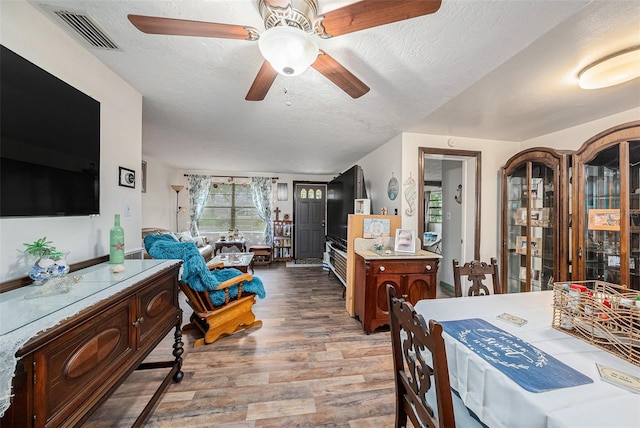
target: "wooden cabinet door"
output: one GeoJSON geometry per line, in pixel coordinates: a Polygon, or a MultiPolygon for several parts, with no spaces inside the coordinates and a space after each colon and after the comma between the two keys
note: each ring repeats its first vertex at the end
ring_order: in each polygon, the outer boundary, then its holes
{"type": "Polygon", "coordinates": [[[134,298],[130,297],[108,308],[94,317],[58,336],[52,341],[34,353],[35,366],[34,407],[36,427],[72,425],[78,422],[72,417],[84,414],[80,409],[90,409],[110,388],[126,368],[125,362],[133,352],[134,341],[130,320],[135,312],[134,298]]]}
{"type": "Polygon", "coordinates": [[[640,291],[640,238],[640,178],[640,121],[634,121],[611,128],[593,137],[582,145],[574,154],[573,195],[573,263],[572,280],[598,280],[626,286],[640,291]]]}
{"type": "Polygon", "coordinates": [[[523,151],[510,158],[501,170],[502,180],[502,220],[501,280],[503,292],[525,292],[551,289],[552,282],[568,280],[569,272],[569,170],[570,158],[568,152],[544,148],[531,148],[523,151]]]}
{"type": "Polygon", "coordinates": [[[132,323],[137,329],[137,350],[147,345],[148,338],[163,339],[157,335],[157,331],[164,330],[169,326],[176,325],[176,316],[179,316],[180,312],[177,296],[177,279],[175,275],[166,275],[149,286],[145,288],[138,293],[138,302],[139,308],[137,312],[138,316],[134,319],[132,323]]]}
{"type": "Polygon", "coordinates": [[[372,321],[369,323],[370,329],[366,331],[372,331],[378,327],[389,323],[388,307],[386,285],[391,285],[397,290],[402,290],[402,286],[401,277],[396,274],[379,274],[374,276],[371,289],[370,290],[370,302],[369,306],[371,318],[372,321]]]}
{"type": "Polygon", "coordinates": [[[435,275],[428,274],[412,274],[403,276],[403,281],[402,294],[407,296],[406,300],[414,306],[419,300],[435,298],[436,289],[435,288],[435,275]]]}

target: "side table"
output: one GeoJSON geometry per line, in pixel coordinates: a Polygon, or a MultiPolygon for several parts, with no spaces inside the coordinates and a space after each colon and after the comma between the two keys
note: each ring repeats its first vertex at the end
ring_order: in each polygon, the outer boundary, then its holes
{"type": "Polygon", "coordinates": [[[249,248],[249,252],[254,253],[254,265],[270,265],[271,259],[272,250],[271,246],[261,245],[254,245],[249,248]]]}
{"type": "Polygon", "coordinates": [[[214,244],[214,256],[218,255],[218,252],[224,248],[236,247],[240,252],[246,252],[246,240],[244,239],[232,240],[217,240],[214,244]]]}

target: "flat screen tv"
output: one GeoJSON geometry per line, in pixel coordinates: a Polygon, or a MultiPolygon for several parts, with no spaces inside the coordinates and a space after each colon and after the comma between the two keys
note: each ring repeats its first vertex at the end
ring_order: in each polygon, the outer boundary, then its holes
{"type": "Polygon", "coordinates": [[[0,46],[0,217],[79,216],[99,214],[100,168],[100,103],[20,56],[4,46],[0,46]]]}
{"type": "Polygon", "coordinates": [[[347,227],[348,215],[354,213],[354,203],[355,199],[366,199],[367,195],[365,184],[363,171],[360,166],[355,165],[328,183],[327,188],[327,238],[341,249],[345,250],[347,242],[347,227]]]}

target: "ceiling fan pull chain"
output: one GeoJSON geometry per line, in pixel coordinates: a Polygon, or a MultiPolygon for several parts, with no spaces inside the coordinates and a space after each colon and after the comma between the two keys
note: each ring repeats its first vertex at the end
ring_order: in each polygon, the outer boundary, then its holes
{"type": "Polygon", "coordinates": [[[285,85],[285,88],[284,86],[283,91],[286,97],[285,105],[288,107],[292,105],[292,102],[289,97],[288,90],[285,85]]]}

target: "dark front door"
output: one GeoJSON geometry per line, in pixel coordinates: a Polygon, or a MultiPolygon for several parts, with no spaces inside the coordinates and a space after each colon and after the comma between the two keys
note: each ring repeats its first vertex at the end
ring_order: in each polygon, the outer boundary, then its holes
{"type": "Polygon", "coordinates": [[[309,258],[322,258],[324,250],[325,230],[326,184],[313,183],[295,183],[294,186],[295,191],[294,196],[295,208],[294,231],[294,246],[296,259],[309,258]]]}

